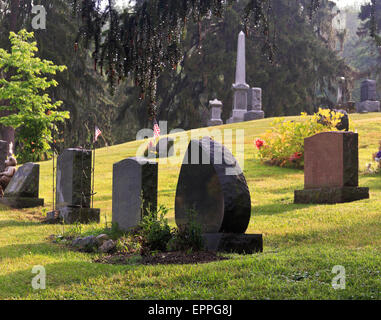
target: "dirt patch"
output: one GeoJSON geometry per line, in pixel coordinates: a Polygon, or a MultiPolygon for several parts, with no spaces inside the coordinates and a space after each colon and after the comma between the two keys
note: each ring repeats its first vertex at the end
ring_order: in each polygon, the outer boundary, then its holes
{"type": "Polygon", "coordinates": [[[196,252],[187,254],[183,252],[176,252],[160,253],[153,256],[145,257],[143,259],[143,264],[151,265],[162,264],[196,264],[213,262],[215,261],[228,260],[228,258],[217,255],[215,252],[206,252],[200,251],[202,252],[196,252]]]}
{"type": "Polygon", "coordinates": [[[228,260],[228,258],[221,256],[214,252],[208,252],[202,251],[200,252],[187,253],[181,252],[174,252],[158,253],[152,256],[145,256],[145,257],[129,254],[121,254],[119,253],[107,256],[101,257],[95,260],[96,263],[113,264],[126,264],[137,263],[147,265],[157,265],[161,264],[166,265],[172,264],[176,265],[189,264],[199,264],[208,263],[216,261],[228,260]]]}

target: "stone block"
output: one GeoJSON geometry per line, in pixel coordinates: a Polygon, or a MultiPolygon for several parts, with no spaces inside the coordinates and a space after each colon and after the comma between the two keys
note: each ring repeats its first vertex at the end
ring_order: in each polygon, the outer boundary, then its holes
{"type": "Polygon", "coordinates": [[[369,199],[369,188],[353,187],[342,187],[340,188],[322,188],[316,189],[296,190],[294,203],[301,204],[330,204],[343,203],[361,200],[365,199],[369,199]]]}
{"type": "Polygon", "coordinates": [[[262,234],[243,234],[221,233],[208,233],[203,235],[204,245],[206,250],[209,251],[231,253],[246,254],[250,254],[258,252],[263,252],[263,239],[262,234]]]}
{"type": "Polygon", "coordinates": [[[129,158],[114,164],[113,170],[113,185],[112,208],[112,220],[121,230],[126,231],[137,226],[140,222],[143,214],[148,210],[157,210],[158,167],[158,163],[154,161],[150,161],[145,158],[129,158]]]}
{"type": "Polygon", "coordinates": [[[58,208],[69,206],[79,206],[83,208],[90,208],[91,200],[92,155],[90,150],[78,149],[67,149],[57,158],[57,169],[56,184],[57,188],[56,195],[56,204],[58,208]]]}
{"type": "Polygon", "coordinates": [[[238,163],[230,151],[221,144],[213,140],[209,136],[199,140],[191,140],[184,158],[177,185],[175,205],[175,218],[178,226],[186,225],[189,221],[189,216],[192,210],[196,213],[196,220],[202,226],[205,233],[216,233],[220,232],[231,233],[244,233],[248,226],[251,214],[251,204],[250,193],[243,173],[238,163]]]}

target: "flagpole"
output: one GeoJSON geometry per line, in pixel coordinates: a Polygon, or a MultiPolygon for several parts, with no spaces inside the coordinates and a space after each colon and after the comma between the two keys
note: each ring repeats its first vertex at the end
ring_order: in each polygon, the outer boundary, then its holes
{"type": "Polygon", "coordinates": [[[93,141],[93,145],[92,143],[93,149],[93,156],[92,173],[92,193],[91,191],[92,197],[92,202],[91,206],[93,209],[94,203],[94,194],[95,178],[95,153],[96,155],[95,148],[95,142],[97,141],[93,141]]]}

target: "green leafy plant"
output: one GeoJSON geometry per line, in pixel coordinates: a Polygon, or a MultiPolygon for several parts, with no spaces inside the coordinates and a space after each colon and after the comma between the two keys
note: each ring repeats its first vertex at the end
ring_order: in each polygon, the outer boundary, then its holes
{"type": "Polygon", "coordinates": [[[255,140],[255,145],[258,150],[258,158],[264,163],[283,167],[304,168],[304,139],[321,132],[330,131],[337,131],[337,127],[340,122],[343,115],[328,109],[319,109],[319,112],[310,117],[305,113],[301,114],[302,121],[286,121],[281,118],[276,120],[272,123],[273,129],[268,131],[260,138],[255,140]]]}
{"type": "Polygon", "coordinates": [[[52,61],[42,60],[34,55],[38,52],[37,44],[34,40],[34,34],[30,33],[25,30],[22,30],[17,33],[11,32],[9,37],[11,44],[11,52],[0,48],[0,110],[5,111],[8,115],[0,118],[0,123],[17,129],[17,140],[18,144],[17,157],[20,162],[43,160],[49,156],[51,151],[49,145],[52,141],[52,130],[56,130],[54,123],[61,122],[69,118],[69,112],[57,111],[57,108],[62,105],[62,101],[53,101],[45,91],[49,88],[59,84],[48,75],[55,75],[57,71],[63,72],[67,66],[55,66],[52,61]]]}
{"type": "Polygon", "coordinates": [[[142,255],[146,255],[153,251],[166,251],[167,245],[172,236],[171,233],[171,229],[168,223],[168,220],[164,217],[168,214],[168,209],[163,206],[159,206],[161,207],[157,210],[146,209],[146,214],[143,215],[142,220],[139,225],[140,232],[139,232],[142,237],[141,239],[142,255]]]}
{"type": "Polygon", "coordinates": [[[196,218],[197,216],[197,211],[191,210],[188,216],[188,223],[176,229],[174,229],[172,238],[169,242],[167,247],[168,251],[198,251],[202,250],[204,246],[204,242],[202,236],[202,226],[198,223],[196,218]]]}

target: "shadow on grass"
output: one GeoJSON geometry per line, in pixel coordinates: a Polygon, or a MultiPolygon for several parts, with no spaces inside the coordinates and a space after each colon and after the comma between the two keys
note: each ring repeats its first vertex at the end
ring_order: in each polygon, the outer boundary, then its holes
{"type": "Polygon", "coordinates": [[[34,221],[27,221],[9,220],[0,220],[0,228],[11,227],[21,227],[34,226],[41,225],[41,222],[37,221],[33,222],[34,221]]]}
{"type": "Polygon", "coordinates": [[[33,254],[54,256],[58,256],[64,253],[69,251],[69,249],[59,245],[46,242],[47,243],[23,244],[16,244],[5,246],[0,247],[0,261],[6,258],[10,258],[11,259],[23,257],[23,256],[33,254]]]}
{"type": "Polygon", "coordinates": [[[381,217],[377,215],[377,217],[356,223],[346,224],[338,226],[338,225],[333,226],[325,225],[325,228],[318,228],[300,231],[300,230],[291,233],[272,235],[268,235],[267,241],[270,245],[281,246],[286,246],[287,248],[303,246],[309,245],[313,246],[318,245],[327,245],[335,247],[340,247],[357,248],[369,246],[375,248],[379,248],[377,244],[381,242],[381,234],[379,231],[381,228],[381,217]]]}
{"type": "MultiPolygon", "coordinates": [[[[46,264],[41,264],[45,267],[46,273],[46,288],[49,290],[53,290],[63,286],[69,286],[75,284],[83,283],[90,279],[99,277],[100,276],[111,276],[132,267],[126,266],[121,267],[117,266],[97,264],[84,261],[71,261],[69,262],[61,262],[46,264]]],[[[32,273],[33,266],[32,264],[26,267],[26,269],[10,273],[6,275],[0,276],[0,297],[7,298],[22,298],[27,296],[27,295],[36,293],[31,284],[32,280],[36,275],[32,273]]]]}
{"type": "Polygon", "coordinates": [[[252,215],[252,217],[259,216],[267,216],[279,214],[296,210],[318,206],[317,204],[304,204],[284,203],[272,203],[272,204],[253,206],[252,215]]]}
{"type": "Polygon", "coordinates": [[[276,176],[277,177],[282,177],[290,175],[297,175],[305,173],[303,170],[297,169],[288,168],[284,168],[262,164],[259,160],[247,159],[246,158],[244,172],[245,176],[252,178],[259,178],[276,176]]]}

